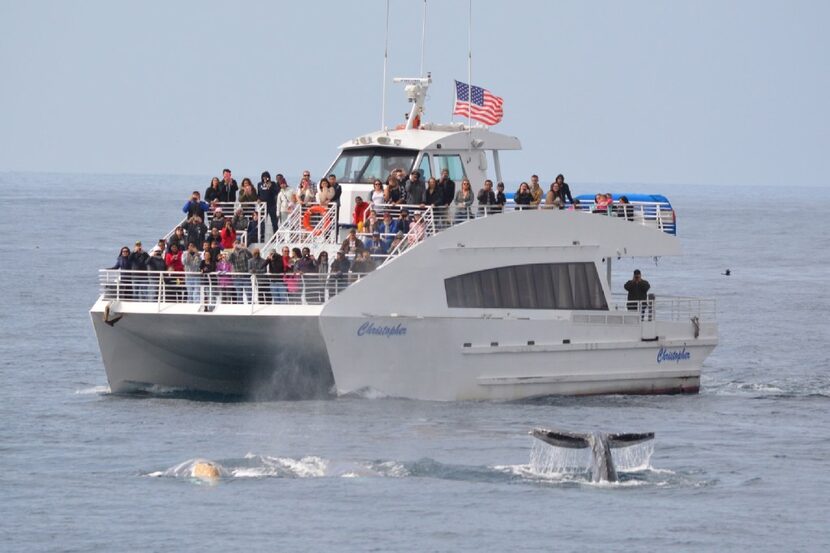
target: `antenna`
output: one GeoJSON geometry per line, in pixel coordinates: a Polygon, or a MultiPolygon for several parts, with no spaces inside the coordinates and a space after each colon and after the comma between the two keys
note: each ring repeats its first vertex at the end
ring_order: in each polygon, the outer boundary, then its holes
{"type": "Polygon", "coordinates": [[[386,18],[385,31],[384,54],[382,85],[382,100],[381,129],[386,130],[385,121],[386,99],[386,90],[388,55],[389,16],[390,8],[390,0],[386,0],[386,18]]]}
{"type": "Polygon", "coordinates": [[[424,0],[423,12],[422,29],[421,51],[421,55],[419,76],[424,77],[424,63],[425,41],[426,20],[427,16],[427,0],[424,0]]]}

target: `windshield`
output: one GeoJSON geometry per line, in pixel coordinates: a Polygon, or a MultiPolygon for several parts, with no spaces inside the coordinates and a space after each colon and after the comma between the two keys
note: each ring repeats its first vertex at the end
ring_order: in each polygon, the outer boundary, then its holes
{"type": "Polygon", "coordinates": [[[372,183],[376,178],[384,182],[393,169],[401,168],[408,173],[414,164],[418,151],[398,148],[376,147],[367,147],[365,148],[355,148],[344,150],[337,159],[329,172],[335,175],[339,183],[372,183]]]}

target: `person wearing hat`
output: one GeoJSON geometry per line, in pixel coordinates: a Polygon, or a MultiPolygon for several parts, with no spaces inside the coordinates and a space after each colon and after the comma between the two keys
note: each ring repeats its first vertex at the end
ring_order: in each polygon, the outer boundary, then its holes
{"type": "Polygon", "coordinates": [[[387,211],[383,213],[383,218],[378,226],[378,230],[387,242],[387,247],[391,242],[395,234],[398,230],[398,224],[396,220],[393,220],[391,213],[387,211]]]}
{"type": "Polygon", "coordinates": [[[368,244],[367,243],[367,248],[371,255],[385,255],[387,251],[386,244],[382,239],[379,231],[374,231],[368,244]]]}
{"type": "Polygon", "coordinates": [[[506,197],[504,191],[505,186],[503,182],[498,182],[497,185],[496,195],[496,199],[495,203],[497,207],[496,208],[499,212],[503,211],[506,203],[506,197]]]}
{"type": "Polygon", "coordinates": [[[341,249],[349,254],[355,254],[365,249],[365,245],[357,236],[355,228],[351,228],[347,237],[341,244],[341,249]]]}
{"type": "Polygon", "coordinates": [[[330,270],[331,276],[329,280],[329,292],[330,296],[335,295],[347,285],[347,278],[351,265],[343,250],[339,250],[336,254],[335,260],[331,263],[330,270]]]}
{"type": "Polygon", "coordinates": [[[209,227],[211,230],[215,228],[220,231],[225,227],[225,216],[223,211],[221,207],[217,206],[213,211],[213,213],[209,227]]]}
{"type": "MultiPolygon", "coordinates": [[[[650,288],[650,283],[641,277],[641,271],[638,269],[633,272],[633,278],[625,283],[624,288],[628,293],[627,297],[628,301],[627,306],[629,310],[636,311],[639,302],[645,302],[648,298],[648,291],[650,288]]],[[[645,303],[640,303],[644,311],[645,309],[645,303]]]]}
{"type": "MultiPolygon", "coordinates": [[[[136,271],[146,271],[149,258],[149,254],[142,249],[142,243],[139,241],[135,241],[134,248],[129,257],[131,270],[136,271]]],[[[136,284],[135,289],[136,300],[142,300],[147,298],[148,294],[146,278],[143,276],[134,275],[134,279],[136,284]]]]}

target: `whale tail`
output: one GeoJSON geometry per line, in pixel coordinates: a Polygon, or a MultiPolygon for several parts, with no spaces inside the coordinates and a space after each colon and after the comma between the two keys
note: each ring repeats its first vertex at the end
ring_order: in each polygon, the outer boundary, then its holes
{"type": "Polygon", "coordinates": [[[530,432],[532,436],[554,447],[577,449],[590,448],[592,452],[592,460],[591,473],[593,482],[607,481],[616,482],[618,477],[610,449],[621,448],[635,445],[654,439],[654,433],[605,433],[601,432],[585,433],[578,433],[560,430],[536,428],[530,432]]]}
{"type": "MultiPolygon", "coordinates": [[[[561,430],[536,428],[531,433],[532,436],[550,445],[557,447],[579,449],[592,447],[591,440],[595,433],[578,433],[561,430]]],[[[653,439],[655,435],[652,431],[648,433],[613,433],[603,434],[610,448],[619,448],[633,446],[647,441],[653,439]]]]}

